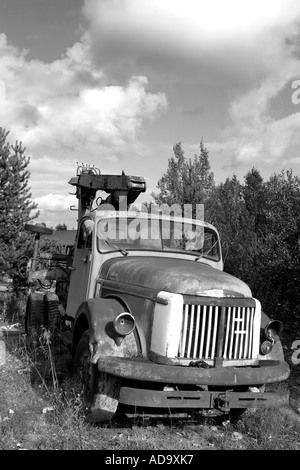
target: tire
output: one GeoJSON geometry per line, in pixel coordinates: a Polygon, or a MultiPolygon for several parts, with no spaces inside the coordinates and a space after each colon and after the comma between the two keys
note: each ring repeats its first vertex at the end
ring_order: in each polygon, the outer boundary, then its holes
{"type": "Polygon", "coordinates": [[[42,292],[41,292],[36,292],[30,294],[27,301],[25,317],[25,332],[29,338],[35,335],[40,335],[42,330],[42,326],[44,325],[45,321],[44,295],[42,292]]]}
{"type": "Polygon", "coordinates": [[[78,376],[84,396],[87,402],[88,409],[89,421],[93,423],[106,423],[112,420],[118,408],[118,401],[120,389],[120,382],[117,377],[97,371],[97,366],[90,362],[91,357],[89,347],[89,334],[87,330],[79,340],[75,353],[73,363],[73,373],[78,376]]]}
{"type": "Polygon", "coordinates": [[[97,377],[97,389],[95,394],[93,398],[92,406],[90,412],[90,420],[95,423],[106,423],[111,421],[115,415],[117,411],[119,402],[120,386],[120,380],[115,376],[101,372],[98,372],[97,377]]]}
{"type": "Polygon", "coordinates": [[[80,388],[83,393],[88,405],[91,406],[94,393],[95,393],[95,372],[94,365],[90,363],[89,339],[89,335],[87,330],[81,337],[76,348],[73,360],[73,373],[78,379],[80,383],[80,388]]]}
{"type": "Polygon", "coordinates": [[[58,307],[59,301],[57,295],[54,293],[50,292],[45,295],[45,323],[47,327],[51,332],[53,334],[55,329],[58,325],[60,317],[60,315],[58,307]]]}

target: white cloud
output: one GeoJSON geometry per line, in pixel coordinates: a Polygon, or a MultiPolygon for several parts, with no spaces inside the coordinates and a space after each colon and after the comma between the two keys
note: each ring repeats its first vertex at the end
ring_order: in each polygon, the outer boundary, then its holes
{"type": "Polygon", "coordinates": [[[58,173],[65,178],[70,177],[76,170],[76,162],[67,161],[46,155],[40,157],[35,155],[30,156],[30,160],[29,169],[31,173],[35,175],[37,179],[42,180],[44,183],[45,178],[50,181],[56,178],[58,173]]]}
{"type": "Polygon", "coordinates": [[[105,36],[120,37],[131,43],[135,42],[137,46],[147,44],[151,47],[160,43],[162,47],[171,47],[175,50],[184,48],[188,45],[202,48],[203,45],[222,43],[227,40],[231,42],[237,39],[243,39],[247,42],[269,28],[284,26],[300,14],[300,6],[298,0],[252,0],[247,2],[238,0],[194,0],[109,0],[86,0],[83,10],[96,30],[105,36]],[[137,42],[138,37],[141,41],[137,42]]]}
{"type": "MultiPolygon", "coordinates": [[[[75,196],[68,195],[66,196],[58,194],[49,193],[43,196],[35,198],[34,200],[38,205],[39,216],[37,220],[39,222],[43,222],[49,227],[54,227],[58,224],[66,224],[69,229],[76,228],[77,218],[77,200],[75,196]]],[[[37,222],[34,219],[33,223],[37,222]]]]}
{"type": "Polygon", "coordinates": [[[247,85],[250,81],[257,84],[271,71],[289,60],[293,46],[289,40],[299,33],[298,28],[300,17],[300,2],[296,0],[210,0],[86,0],[82,10],[89,22],[89,33],[94,42],[93,49],[100,58],[104,70],[114,77],[124,77],[138,68],[153,80],[168,87],[168,82],[177,84],[192,81],[200,86],[215,85],[233,90],[240,77],[247,85]]]}
{"type": "Polygon", "coordinates": [[[51,193],[44,196],[35,199],[35,203],[37,201],[39,209],[41,206],[43,211],[48,211],[57,213],[58,212],[64,212],[69,209],[71,205],[76,205],[76,198],[69,196],[65,196],[51,193]]]}
{"type": "Polygon", "coordinates": [[[5,34],[0,34],[0,125],[10,131],[10,143],[16,139],[22,141],[32,156],[29,168],[31,173],[30,184],[32,195],[41,213],[39,220],[46,219],[51,225],[55,224],[55,217],[64,212],[66,217],[74,221],[74,214],[66,213],[71,204],[68,192],[74,192],[74,188],[68,186],[69,179],[76,174],[76,159],[81,158],[102,167],[115,164],[124,153],[140,153],[142,148],[140,140],[140,135],[145,121],[155,119],[167,109],[167,99],[164,93],[148,92],[148,79],[144,76],[132,76],[126,82],[119,85],[112,85],[106,81],[101,68],[95,65],[90,51],[91,41],[87,31],[80,41],[67,50],[65,55],[51,63],[45,63],[39,60],[28,60],[27,51],[18,49],[9,43],[5,34]],[[40,152],[46,149],[48,156],[40,152]],[[59,157],[51,156],[54,151],[59,157]]]}
{"type": "Polygon", "coordinates": [[[290,165],[295,164],[300,165],[300,156],[296,157],[295,157],[288,160],[283,160],[283,162],[282,162],[284,166],[288,164],[290,165]]]}
{"type": "Polygon", "coordinates": [[[110,84],[106,79],[100,67],[95,65],[91,52],[91,40],[87,31],[80,41],[76,43],[59,59],[50,63],[28,59],[27,51],[19,49],[10,44],[5,34],[0,34],[0,125],[10,131],[9,141],[21,140],[32,157],[29,168],[31,173],[30,184],[32,195],[41,213],[39,220],[46,219],[51,225],[55,224],[55,214],[61,214],[70,208],[69,191],[74,193],[74,188],[68,186],[69,179],[76,174],[76,162],[78,158],[101,167],[112,165],[117,162],[123,154],[140,153],[142,148],[140,137],[145,121],[157,119],[167,108],[167,99],[164,93],[148,91],[148,79],[144,76],[132,76],[124,83],[117,85],[110,84]]]}
{"type": "Polygon", "coordinates": [[[94,42],[94,48],[101,59],[102,65],[111,76],[123,77],[138,68],[162,86],[164,82],[167,90],[168,80],[172,83],[195,82],[201,86],[209,84],[212,88],[215,82],[228,88],[235,86],[240,77],[246,84],[250,80],[257,80],[280,60],[288,48],[284,46],[286,37],[297,33],[296,23],[300,18],[300,2],[296,0],[209,0],[85,0],[83,11],[89,22],[90,34],[94,42]]]}
{"type": "MultiPolygon", "coordinates": [[[[190,92],[191,109],[203,109],[199,122],[200,135],[206,143],[206,129],[215,131],[215,141],[207,143],[208,150],[225,159],[231,154],[234,166],[287,160],[286,154],[292,145],[298,145],[299,112],[280,118],[273,118],[270,111],[273,102],[292,79],[299,78],[300,63],[295,54],[295,37],[299,32],[300,4],[299,0],[209,0],[85,0],[83,11],[88,21],[82,39],[67,50],[65,55],[51,63],[28,59],[28,53],[11,45],[4,34],[0,34],[0,124],[11,130],[11,140],[20,138],[33,155],[30,165],[32,190],[43,214],[50,222],[60,209],[69,207],[68,191],[72,191],[67,182],[75,173],[75,163],[78,158],[100,165],[103,172],[105,165],[111,172],[124,159],[130,168],[134,168],[138,157],[144,155],[151,161],[151,149],[143,150],[142,132],[145,121],[155,119],[168,109],[167,92],[174,110],[186,109],[185,96],[190,92]],[[202,127],[210,100],[218,101],[220,115],[227,108],[229,121],[222,134],[213,121],[213,116],[202,127]],[[214,90],[218,91],[218,98],[214,98],[214,90]]],[[[167,132],[174,126],[174,144],[178,139],[176,132],[185,121],[177,116],[169,115],[167,132]]],[[[139,167],[150,165],[143,161],[139,167]]]]}
{"type": "MultiPolygon", "coordinates": [[[[273,75],[268,76],[263,82],[260,87],[254,89],[236,99],[231,105],[229,112],[231,120],[231,124],[225,129],[225,142],[227,138],[236,141],[236,146],[233,159],[234,165],[247,164],[262,164],[271,165],[286,159],[289,149],[295,144],[300,144],[300,137],[298,132],[300,121],[300,112],[294,112],[281,118],[273,118],[270,112],[273,100],[287,87],[300,69],[300,61],[296,58],[283,61],[281,67],[273,70],[273,75]]],[[[291,101],[292,93],[292,89],[287,99],[291,101]]],[[[286,103],[288,109],[290,103],[286,103]]]]}
{"type": "Polygon", "coordinates": [[[167,100],[163,93],[151,93],[146,90],[148,82],[146,77],[140,76],[132,77],[127,84],[121,86],[105,85],[101,71],[93,65],[89,49],[88,33],[84,35],[81,42],[74,44],[61,59],[48,64],[35,60],[26,60],[26,52],[19,50],[8,44],[5,35],[0,34],[0,57],[1,79],[5,84],[5,100],[0,109],[0,119],[6,128],[11,129],[12,135],[24,141],[31,149],[41,145],[57,148],[64,148],[79,151],[94,151],[104,150],[104,153],[114,156],[123,150],[127,143],[134,144],[145,120],[154,119],[167,108],[167,100]]]}
{"type": "MultiPolygon", "coordinates": [[[[194,93],[207,87],[211,90],[225,90],[219,104],[221,112],[227,106],[229,122],[223,132],[218,132],[220,139],[210,143],[210,148],[218,153],[224,159],[232,158],[233,167],[260,163],[269,165],[284,158],[292,143],[297,142],[296,131],[299,115],[295,114],[281,119],[272,118],[271,109],[273,102],[293,78],[299,78],[300,62],[295,54],[297,41],[299,36],[300,4],[299,0],[253,0],[249,1],[231,0],[185,0],[85,0],[84,12],[90,23],[90,34],[98,46],[105,70],[118,77],[128,68],[128,74],[135,67],[142,67],[151,78],[161,84],[165,83],[165,89],[175,94],[173,90],[194,83],[194,93]]],[[[198,102],[195,95],[195,103],[201,105],[204,117],[210,101],[198,102]]],[[[206,127],[211,129],[214,124],[208,122],[206,127]]]]}

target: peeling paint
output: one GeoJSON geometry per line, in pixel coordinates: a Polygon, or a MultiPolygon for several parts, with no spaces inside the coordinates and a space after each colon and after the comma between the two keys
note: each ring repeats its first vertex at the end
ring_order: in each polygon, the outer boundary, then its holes
{"type": "Polygon", "coordinates": [[[234,291],[244,295],[246,297],[251,297],[251,292],[248,286],[242,281],[220,270],[203,263],[196,263],[192,261],[175,258],[141,257],[130,256],[122,259],[117,258],[111,259],[105,262],[101,270],[101,278],[110,280],[114,280],[117,273],[118,277],[118,284],[126,284],[165,291],[183,294],[194,294],[198,291],[210,289],[222,289],[234,291]]]}
{"type": "Polygon", "coordinates": [[[104,334],[100,334],[91,341],[93,344],[93,354],[91,360],[92,364],[96,364],[100,358],[109,356],[118,357],[138,357],[138,352],[137,343],[133,332],[125,337],[119,346],[117,345],[115,341],[104,334]]]}

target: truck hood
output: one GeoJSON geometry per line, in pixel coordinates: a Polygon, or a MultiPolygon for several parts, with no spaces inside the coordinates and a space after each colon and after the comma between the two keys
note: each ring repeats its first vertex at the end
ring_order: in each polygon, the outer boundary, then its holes
{"type": "MultiPolygon", "coordinates": [[[[191,261],[182,259],[151,257],[138,257],[130,256],[122,258],[114,258],[107,261],[103,264],[100,274],[100,278],[118,282],[122,284],[138,286],[142,288],[150,288],[160,291],[164,291],[182,294],[194,295],[201,292],[205,295],[210,295],[204,291],[215,290],[225,290],[230,295],[240,297],[252,297],[251,291],[247,285],[242,281],[226,273],[201,262],[191,261]]],[[[211,296],[218,296],[211,292],[211,296]]]]}

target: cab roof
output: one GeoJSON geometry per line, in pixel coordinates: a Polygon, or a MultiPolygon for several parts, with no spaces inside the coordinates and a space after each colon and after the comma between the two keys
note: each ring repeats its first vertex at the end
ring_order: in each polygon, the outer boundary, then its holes
{"type": "Polygon", "coordinates": [[[181,222],[185,221],[187,223],[201,225],[217,232],[217,229],[211,224],[203,220],[184,217],[172,216],[165,214],[153,213],[134,211],[121,211],[107,210],[98,208],[98,209],[86,214],[83,218],[91,218],[96,221],[105,218],[130,218],[151,219],[156,220],[160,218],[164,220],[172,220],[176,222],[181,222]]]}

